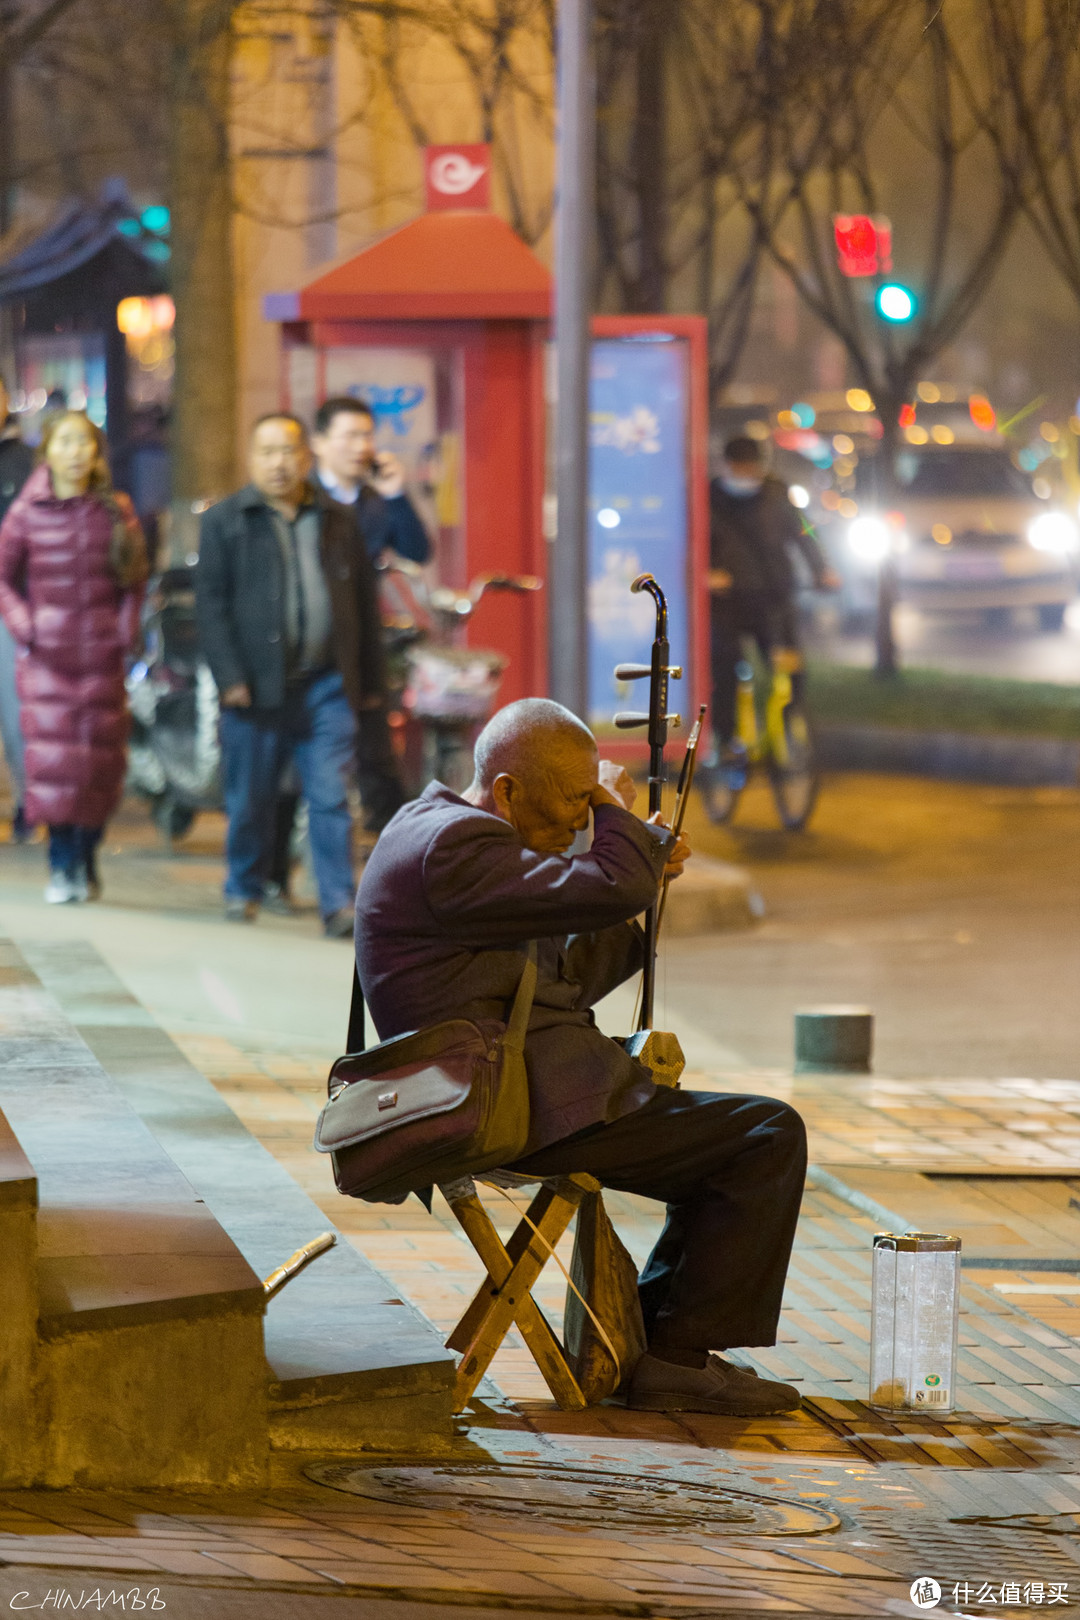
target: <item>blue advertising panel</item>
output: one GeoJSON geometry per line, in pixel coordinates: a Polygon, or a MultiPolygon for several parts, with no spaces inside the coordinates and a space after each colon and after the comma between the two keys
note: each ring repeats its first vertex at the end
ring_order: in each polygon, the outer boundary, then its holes
{"type": "MultiPolygon", "coordinates": [[[[648,595],[631,595],[629,585],[640,572],[652,573],[667,595],[672,663],[688,667],[687,547],[688,543],[688,355],[685,340],[653,333],[593,341],[590,398],[589,643],[589,719],[594,728],[609,729],[616,709],[647,707],[647,682],[624,688],[614,679],[614,666],[621,662],[649,662],[655,630],[655,609],[648,595]]],[[[672,688],[672,706],[686,708],[675,701],[680,687],[672,688]]]]}

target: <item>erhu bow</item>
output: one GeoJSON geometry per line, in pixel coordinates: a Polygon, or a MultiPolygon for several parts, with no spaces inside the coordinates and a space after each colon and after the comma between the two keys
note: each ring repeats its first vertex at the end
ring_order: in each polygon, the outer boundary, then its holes
{"type": "MultiPolygon", "coordinates": [[[[613,721],[618,729],[648,728],[649,756],[648,800],[649,816],[661,810],[664,784],[664,755],[669,729],[681,725],[681,716],[668,713],[669,680],[682,678],[682,668],[669,664],[668,613],[665,594],[652,575],[644,572],[630,586],[632,593],[648,592],[656,606],[656,630],[649,664],[619,664],[614,671],[617,680],[627,682],[648,678],[650,682],[649,713],[633,711],[616,713],[613,721]]],[[[640,1009],[635,1033],[622,1041],[628,1052],[651,1070],[658,1083],[676,1085],[685,1060],[674,1034],[652,1030],[658,936],[668,885],[665,879],[659,898],[645,915],[645,949],[640,1009]]],[[[693,777],[696,752],[706,710],[702,706],[690,737],[679,780],[673,827],[676,834],[681,830],[693,777]]]]}

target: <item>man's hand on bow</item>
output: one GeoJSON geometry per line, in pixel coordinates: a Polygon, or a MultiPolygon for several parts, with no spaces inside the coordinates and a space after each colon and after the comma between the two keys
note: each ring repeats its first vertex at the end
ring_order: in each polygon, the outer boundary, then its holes
{"type": "MultiPolygon", "coordinates": [[[[664,872],[665,879],[674,879],[682,875],[686,861],[691,857],[692,851],[684,833],[680,833],[670,853],[664,872]]],[[[662,817],[660,812],[656,812],[648,819],[650,824],[670,831],[669,823],[662,817]]]]}

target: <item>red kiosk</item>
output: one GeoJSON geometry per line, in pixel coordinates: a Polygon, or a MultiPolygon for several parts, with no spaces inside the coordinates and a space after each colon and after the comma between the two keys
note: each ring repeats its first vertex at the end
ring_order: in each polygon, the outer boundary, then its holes
{"type": "MultiPolygon", "coordinates": [[[[488,211],[489,150],[485,146],[428,148],[426,162],[428,211],[297,292],[267,296],[264,316],[281,324],[281,404],[310,420],[322,398],[347,392],[366,399],[374,408],[380,441],[403,457],[413,493],[433,534],[440,577],[456,587],[483,571],[547,575],[545,534],[545,360],[551,305],[551,277],[542,263],[501,218],[488,211]]],[[[675,342],[685,350],[685,509],[679,550],[687,624],[686,657],[695,673],[692,690],[680,690],[681,707],[688,712],[707,684],[706,595],[689,584],[702,577],[707,543],[706,331],[703,317],[601,317],[593,325],[597,337],[675,342]]],[[[543,591],[534,596],[485,598],[476,615],[469,639],[504,653],[509,661],[500,695],[502,701],[547,691],[547,603],[543,591]]]]}

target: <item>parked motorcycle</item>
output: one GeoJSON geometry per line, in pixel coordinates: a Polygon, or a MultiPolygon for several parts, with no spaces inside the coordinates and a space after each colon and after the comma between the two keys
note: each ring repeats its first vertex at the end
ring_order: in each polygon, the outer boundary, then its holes
{"type": "Polygon", "coordinates": [[[406,780],[410,791],[418,792],[434,778],[458,792],[471,781],[473,746],[480,729],[493,712],[507,659],[500,652],[465,645],[465,629],[487,591],[527,594],[543,588],[537,576],[488,573],[477,576],[464,592],[443,586],[428,587],[422,568],[395,557],[380,569],[380,594],[390,662],[391,722],[399,736],[406,780]]]}
{"type": "Polygon", "coordinates": [[[190,566],[170,568],[151,582],[144,619],[144,657],[132,667],[126,682],[132,725],[129,755],[128,786],[148,800],[155,825],[168,844],[184,836],[201,810],[221,809],[219,710],[216,686],[199,648],[195,614],[194,569],[190,566]]]}

